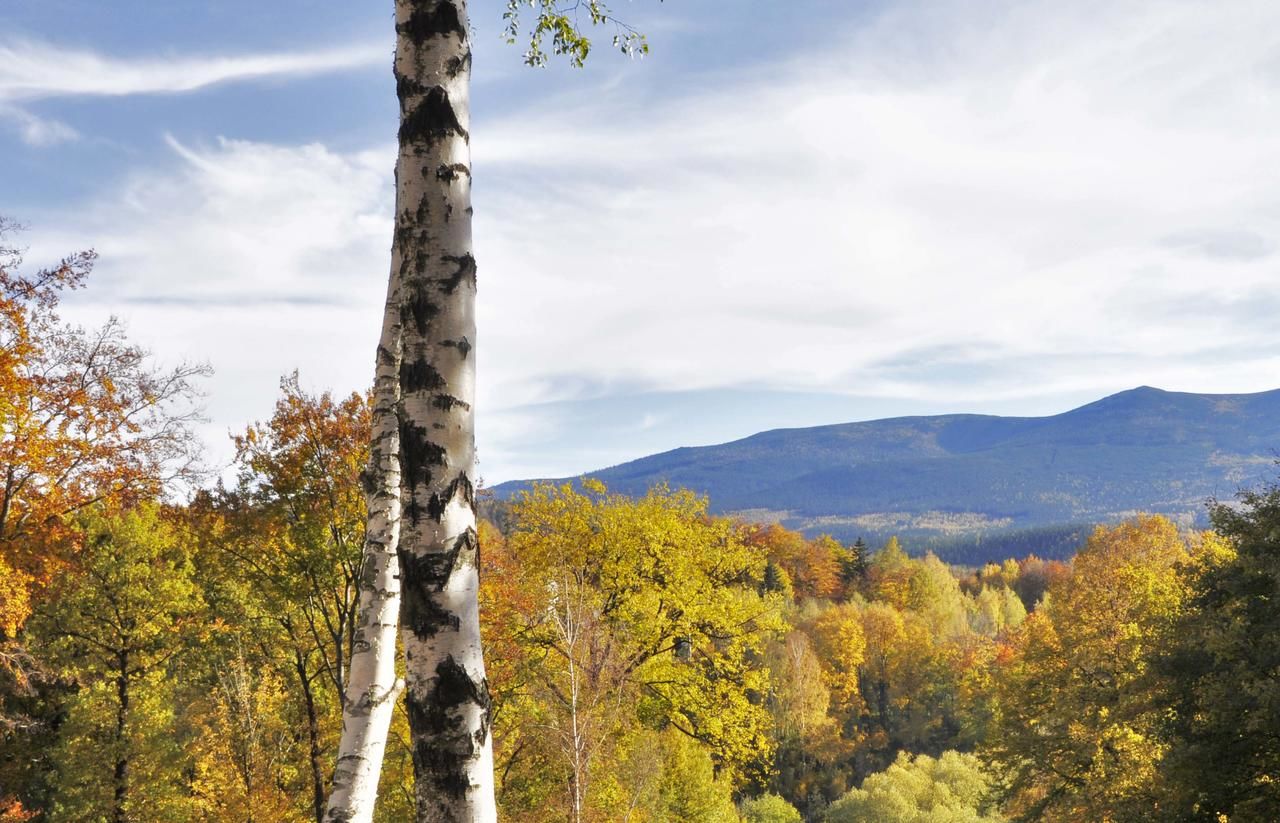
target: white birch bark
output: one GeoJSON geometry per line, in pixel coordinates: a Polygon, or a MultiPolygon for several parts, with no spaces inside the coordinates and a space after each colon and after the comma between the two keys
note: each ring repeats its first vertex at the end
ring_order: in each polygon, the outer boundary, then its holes
{"type": "Polygon", "coordinates": [[[359,603],[343,711],[343,729],[331,792],[324,817],[325,823],[368,823],[372,820],[385,746],[395,704],[404,684],[396,676],[396,644],[400,602],[400,586],[397,550],[400,523],[399,372],[401,358],[400,297],[399,279],[393,268],[377,355],[372,415],[373,432],[366,486],[368,517],[364,554],[359,582],[359,603]]]}
{"type": "Polygon", "coordinates": [[[393,267],[401,285],[402,360],[400,370],[401,530],[399,548],[402,590],[401,637],[406,663],[406,705],[413,747],[417,822],[460,821],[483,823],[496,820],[488,686],[482,659],[478,612],[478,551],[474,505],[474,371],[476,266],[472,251],[469,134],[469,82],[471,57],[465,0],[396,0],[397,47],[395,65],[401,120],[396,176],[397,193],[393,267]]]}

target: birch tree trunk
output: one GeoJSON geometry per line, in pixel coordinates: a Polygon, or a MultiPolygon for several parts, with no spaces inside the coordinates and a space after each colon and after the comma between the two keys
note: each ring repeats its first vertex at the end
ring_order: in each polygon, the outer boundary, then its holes
{"type": "Polygon", "coordinates": [[[329,823],[369,823],[372,819],[386,741],[396,701],[404,686],[396,677],[396,644],[400,602],[399,564],[397,554],[400,527],[399,378],[401,356],[400,299],[399,279],[393,268],[377,355],[372,414],[373,434],[365,489],[368,513],[364,553],[359,581],[359,601],[344,702],[343,728],[332,788],[324,819],[329,823]]]}
{"type": "Polygon", "coordinates": [[[401,638],[406,660],[407,706],[413,750],[417,822],[496,821],[488,686],[482,659],[478,611],[478,550],[474,504],[474,369],[476,264],[472,252],[469,135],[469,84],[471,56],[465,0],[396,0],[397,44],[395,70],[401,118],[396,176],[397,195],[392,267],[401,287],[402,361],[400,367],[401,530],[399,548],[402,587],[401,638]]]}

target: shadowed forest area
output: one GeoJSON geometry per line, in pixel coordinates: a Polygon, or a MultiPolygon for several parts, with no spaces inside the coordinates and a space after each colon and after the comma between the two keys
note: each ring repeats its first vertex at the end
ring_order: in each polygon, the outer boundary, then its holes
{"type": "MultiPolygon", "coordinates": [[[[581,487],[541,485],[498,507],[480,525],[482,625],[491,699],[496,794],[503,819],[524,821],[1113,821],[1280,820],[1280,689],[1274,674],[1280,662],[1280,488],[1271,486],[1210,507],[1212,530],[1188,531],[1160,516],[1142,516],[1093,530],[1069,563],[1028,556],[976,567],[951,566],[894,539],[876,547],[710,515],[707,499],[666,486],[624,497],[589,479],[581,487]]],[[[333,773],[354,630],[364,531],[370,400],[306,392],[296,375],[283,379],[274,411],[235,436],[235,471],[217,482],[201,472],[194,438],[202,367],[160,368],[113,323],[95,331],[68,326],[56,315],[60,298],[86,283],[94,255],[76,254],[51,269],[25,275],[7,223],[0,278],[0,821],[321,821],[333,773]]],[[[412,820],[414,803],[408,719],[397,709],[383,767],[378,820],[412,820]]]]}

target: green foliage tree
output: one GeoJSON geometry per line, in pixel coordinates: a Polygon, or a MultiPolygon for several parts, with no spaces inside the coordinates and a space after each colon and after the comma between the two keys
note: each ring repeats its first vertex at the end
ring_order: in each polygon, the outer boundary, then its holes
{"type": "Polygon", "coordinates": [[[176,738],[169,680],[180,652],[192,648],[202,604],[181,534],[155,505],[143,505],[118,515],[91,513],[82,518],[83,549],[79,559],[80,572],[61,579],[47,609],[36,612],[38,631],[50,640],[49,653],[80,684],[55,756],[57,799],[53,815],[55,819],[124,821],[181,819],[180,774],[173,761],[182,753],[176,738]]]}
{"type": "Polygon", "coordinates": [[[273,643],[246,645],[244,633],[221,627],[202,648],[201,660],[185,667],[185,689],[175,696],[188,737],[185,752],[189,760],[187,789],[195,819],[298,822],[315,819],[309,788],[307,737],[300,732],[307,727],[307,718],[298,710],[296,687],[288,676],[280,648],[273,643]]]}
{"type": "Polygon", "coordinates": [[[831,806],[824,819],[828,823],[1000,823],[1005,819],[997,813],[992,791],[992,781],[976,756],[949,751],[936,758],[925,755],[911,756],[904,752],[886,770],[868,776],[861,787],[851,791],[831,806]]]}
{"type": "Polygon", "coordinates": [[[923,559],[908,562],[910,571],[907,581],[907,606],[930,622],[931,633],[940,638],[953,638],[966,633],[968,625],[966,607],[958,581],[948,566],[930,552],[923,559]]]}
{"type": "Polygon", "coordinates": [[[775,794],[765,794],[759,797],[745,800],[739,804],[739,813],[745,823],[801,823],[802,819],[800,812],[783,798],[775,794]]]}
{"type": "Polygon", "coordinates": [[[841,780],[840,762],[849,754],[848,740],[842,733],[841,721],[857,714],[857,706],[844,706],[846,685],[852,682],[856,699],[856,663],[861,659],[860,626],[855,615],[851,621],[832,607],[819,616],[819,630],[814,632],[812,622],[790,632],[780,641],[770,644],[766,658],[770,669],[771,688],[767,702],[775,721],[773,733],[777,746],[772,784],[794,797],[825,806],[827,794],[833,796],[848,787],[841,780]],[[833,682],[839,687],[835,695],[827,686],[833,682]],[[821,644],[816,650],[812,635],[821,644]]]}
{"type": "Polygon", "coordinates": [[[911,599],[910,580],[915,568],[896,536],[890,538],[881,549],[874,554],[868,564],[867,584],[869,597],[889,604],[898,609],[907,609],[911,599]]]}
{"type": "Polygon", "coordinates": [[[866,577],[869,550],[863,538],[859,536],[852,545],[846,547],[843,553],[839,556],[841,578],[847,590],[852,590],[862,584],[866,577]]]}
{"type": "Polygon", "coordinates": [[[124,505],[156,495],[171,479],[195,477],[194,384],[205,369],[183,364],[167,372],[154,368],[146,352],[129,342],[121,323],[113,318],[100,328],[86,329],[64,323],[57,313],[62,297],[85,284],[97,255],[91,251],[74,254],[45,270],[22,271],[22,251],[13,242],[20,227],[0,215],[0,752],[0,806],[9,808],[15,818],[33,811],[47,793],[43,778],[68,683],[45,658],[42,639],[22,631],[27,618],[52,596],[54,582],[76,574],[77,514],[95,505],[124,505]]]}
{"type": "Polygon", "coordinates": [[[866,642],[865,664],[859,670],[860,689],[867,706],[867,714],[863,722],[867,737],[861,754],[866,766],[875,769],[886,767],[899,750],[940,752],[955,734],[954,702],[956,669],[950,663],[948,646],[931,631],[931,622],[916,612],[896,609],[889,602],[872,602],[863,611],[863,632],[866,642]]]}
{"type": "Polygon", "coordinates": [[[970,628],[976,633],[994,639],[1007,630],[1015,629],[1021,625],[1028,615],[1020,599],[1011,588],[992,588],[984,585],[973,599],[969,617],[970,628]]]}
{"type": "Polygon", "coordinates": [[[671,728],[650,741],[661,754],[661,772],[654,798],[648,805],[649,819],[653,821],[687,821],[691,823],[738,823],[739,818],[732,800],[732,784],[723,773],[718,775],[709,752],[693,739],[671,728]]]}

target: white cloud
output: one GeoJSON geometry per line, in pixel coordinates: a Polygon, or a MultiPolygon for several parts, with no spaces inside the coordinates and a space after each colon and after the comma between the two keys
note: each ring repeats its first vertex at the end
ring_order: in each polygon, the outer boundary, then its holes
{"type": "MultiPolygon", "coordinates": [[[[950,410],[1041,406],[1044,397],[1089,396],[1144,383],[1185,391],[1249,391],[1275,387],[1280,368],[1280,329],[1268,307],[1280,309],[1274,238],[1280,237],[1280,111],[1280,7],[1268,2],[944,3],[904,3],[852,34],[837,53],[807,53],[790,65],[745,68],[736,81],[700,88],[695,76],[641,112],[609,93],[568,107],[513,110],[507,120],[476,123],[477,243],[480,264],[481,448],[489,480],[589,469],[594,451],[546,453],[539,471],[527,442],[557,430],[546,402],[618,392],[692,390],[738,386],[908,399],[950,410]]],[[[288,147],[225,140],[209,147],[172,143],[180,168],[145,173],[72,220],[62,250],[94,242],[102,254],[101,277],[86,296],[130,317],[136,334],[164,354],[211,359],[220,371],[212,390],[216,426],[235,427],[268,413],[277,376],[299,365],[313,383],[354,390],[367,382],[385,278],[391,226],[391,147],[346,155],[320,145],[288,147]]],[[[103,89],[178,87],[246,74],[206,68],[151,82],[124,71],[103,89]]],[[[39,76],[0,68],[0,91],[36,86],[39,76]]],[[[45,83],[73,94],[70,79],[45,83]]]]}
{"type": "Polygon", "coordinates": [[[300,368],[305,384],[347,391],[361,389],[369,383],[388,268],[391,230],[391,150],[338,154],[320,145],[284,147],[230,140],[203,147],[170,141],[176,161],[169,168],[138,173],[115,193],[80,210],[54,233],[41,224],[30,235],[37,245],[27,257],[33,264],[77,248],[95,246],[101,258],[88,290],[75,294],[66,314],[75,321],[93,325],[109,311],[127,320],[132,336],[167,361],[181,358],[210,362],[216,370],[209,389],[211,447],[216,460],[229,456],[225,432],[269,415],[280,376],[300,368]]]}
{"type": "Polygon", "coordinates": [[[1241,322],[1247,300],[1201,301],[1202,311],[1153,311],[1213,293],[1228,298],[1279,291],[1269,239],[1280,235],[1280,108],[1270,105],[1280,88],[1280,5],[1247,1],[1228,3],[905,3],[853,34],[839,54],[806,54],[791,65],[751,70],[736,87],[696,88],[643,111],[592,102],[476,128],[477,180],[487,198],[478,203],[484,326],[495,397],[545,399],[548,370],[680,389],[743,383],[985,403],[996,397],[1119,389],[1142,381],[1198,391],[1274,388],[1280,357],[1280,327],[1241,322]],[[936,381],[927,361],[887,376],[876,364],[908,349],[965,345],[989,348],[969,380],[936,381]],[[1085,353],[1069,364],[1050,356],[1060,352],[1085,353]],[[503,358],[494,353],[532,350],[537,356],[503,358]]]}
{"type": "Polygon", "coordinates": [[[390,63],[391,55],[387,44],[374,43],[306,52],[220,56],[170,56],[154,58],[116,58],[35,41],[21,40],[0,44],[0,101],[32,100],[68,96],[109,96],[189,92],[219,83],[279,76],[302,76],[390,63]]]}
{"type": "Polygon", "coordinates": [[[41,148],[72,141],[79,138],[78,132],[68,125],[59,121],[40,117],[18,107],[0,104],[0,120],[9,120],[16,129],[23,142],[30,146],[41,148]]]}

